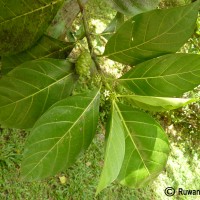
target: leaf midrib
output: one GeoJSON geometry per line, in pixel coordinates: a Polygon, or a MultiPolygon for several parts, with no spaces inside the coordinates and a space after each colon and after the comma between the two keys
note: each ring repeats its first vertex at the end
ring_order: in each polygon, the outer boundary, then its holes
{"type": "Polygon", "coordinates": [[[131,136],[131,135],[127,126],[123,117],[119,108],[116,103],[115,101],[114,103],[116,108],[119,115],[122,120],[122,124],[123,123],[126,130],[132,142],[135,147],[136,151],[138,152],[138,154],[140,157],[144,166],[150,176],[151,174],[147,166],[146,165],[146,164],[143,158],[142,157],[142,156],[139,151],[139,149],[138,149],[136,144],[135,143],[135,142],[131,136]]]}
{"type": "Polygon", "coordinates": [[[45,90],[51,87],[61,81],[65,79],[65,78],[69,78],[68,77],[73,75],[73,72],[72,72],[66,76],[64,76],[64,77],[60,79],[55,82],[54,82],[46,87],[45,87],[42,89],[30,95],[28,95],[28,96],[23,98],[11,103],[0,107],[1,108],[3,108],[9,106],[13,104],[16,104],[22,101],[38,94],[39,93],[40,93],[45,90]]]}
{"type": "MultiPolygon", "coordinates": [[[[34,57],[35,55],[32,56],[31,54],[32,59],[33,57],[35,61],[38,60],[47,58],[51,58],[52,55],[57,53],[62,52],[68,49],[69,48],[74,46],[75,45],[71,45],[63,47],[58,46],[61,48],[59,49],[47,54],[47,55],[41,57],[35,58],[34,57]]],[[[32,53],[29,51],[27,51],[27,53],[32,53]]],[[[10,67],[11,69],[15,67],[10,67]]]]}
{"type": "Polygon", "coordinates": [[[71,130],[79,121],[86,112],[90,107],[92,104],[96,99],[99,94],[99,89],[96,94],[92,100],[88,105],[84,111],[82,112],[78,118],[73,124],[61,138],[60,136],[60,139],[52,146],[54,147],[50,147],[52,148],[48,151],[47,152],[40,160],[33,168],[33,169],[28,172],[29,173],[24,176],[25,177],[26,177],[38,166],[51,151],[60,143],[60,140],[61,142],[64,137],[65,139],[65,137],[71,130]]]}
{"type": "Polygon", "coordinates": [[[43,58],[48,58],[52,55],[56,53],[61,52],[68,49],[69,48],[75,46],[73,45],[68,45],[70,46],[63,47],[46,55],[40,58],[35,59],[37,60],[43,58]]]}
{"type": "MultiPolygon", "coordinates": [[[[184,18],[187,16],[190,11],[194,6],[192,8],[188,10],[189,11],[185,13],[187,14],[184,15],[178,20],[176,22],[174,25],[175,26],[169,27],[171,28],[167,30],[161,34],[156,36],[153,38],[149,40],[135,46],[129,48],[123,49],[125,50],[116,51],[112,53],[108,54],[106,54],[104,55],[108,57],[116,54],[127,52],[125,51],[133,50],[141,46],[154,40],[160,37],[171,30],[172,29],[184,18]]],[[[115,39],[116,41],[116,38],[115,39]]]]}
{"type": "MultiPolygon", "coordinates": [[[[164,100],[184,100],[184,102],[187,101],[192,100],[192,98],[180,98],[168,97],[164,97],[154,96],[156,97],[152,96],[149,96],[148,98],[153,99],[156,99],[161,100],[159,99],[164,100]]],[[[128,95],[117,95],[117,97],[128,98],[135,98],[135,96],[137,100],[137,97],[142,98],[146,98],[148,97],[147,96],[139,95],[130,95],[126,94],[128,95]]]]}
{"type": "Polygon", "coordinates": [[[149,76],[145,77],[141,77],[137,78],[138,77],[130,78],[120,78],[119,81],[122,81],[120,80],[124,81],[131,80],[129,81],[134,80],[143,80],[150,79],[163,78],[167,77],[174,76],[182,75],[195,72],[198,71],[200,71],[200,69],[196,69],[196,70],[189,71],[181,73],[175,73],[166,75],[162,75],[161,77],[161,75],[150,77],[152,76],[147,77],[149,76]]]}
{"type": "Polygon", "coordinates": [[[20,15],[14,17],[6,20],[0,23],[0,25],[1,25],[9,21],[16,20],[18,18],[31,14],[38,11],[42,10],[46,8],[54,5],[62,1],[63,0],[57,0],[55,1],[50,3],[46,5],[31,11],[20,15]]]}

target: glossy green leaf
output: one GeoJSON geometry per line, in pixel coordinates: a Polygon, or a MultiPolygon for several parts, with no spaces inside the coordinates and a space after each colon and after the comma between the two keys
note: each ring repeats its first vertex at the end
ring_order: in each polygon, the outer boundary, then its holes
{"type": "Polygon", "coordinates": [[[53,19],[64,0],[9,0],[0,1],[0,56],[4,55],[13,54],[20,52],[26,49],[36,42],[43,34],[45,30],[46,30],[53,19]]]}
{"type": "Polygon", "coordinates": [[[70,97],[67,98],[53,105],[36,123],[31,133],[25,146],[24,157],[22,163],[21,174],[22,172],[22,178],[29,181],[42,179],[55,174],[65,169],[75,162],[78,155],[89,146],[95,134],[98,120],[99,104],[99,90],[96,90],[89,93],[85,93],[70,97]]]}
{"type": "Polygon", "coordinates": [[[119,28],[124,22],[124,15],[118,12],[117,12],[116,16],[114,18],[109,24],[106,29],[102,32],[103,37],[107,39],[108,40],[119,28]]]}
{"type": "Polygon", "coordinates": [[[108,123],[107,130],[106,129],[108,136],[106,147],[105,157],[104,162],[104,166],[101,175],[97,190],[97,194],[102,190],[112,183],[118,176],[119,173],[123,162],[125,150],[125,135],[123,125],[115,107],[115,103],[113,101],[111,115],[108,123]]]}
{"type": "Polygon", "coordinates": [[[133,188],[138,187],[146,186],[148,182],[155,178],[164,168],[166,164],[169,152],[169,146],[167,136],[159,124],[150,116],[144,112],[137,109],[133,109],[132,107],[121,104],[117,104],[117,109],[124,127],[126,135],[125,146],[125,155],[123,163],[118,179],[120,182],[122,184],[133,188]]]}
{"type": "Polygon", "coordinates": [[[163,97],[180,97],[183,93],[188,91],[192,89],[200,84],[200,56],[193,54],[170,54],[172,55],[167,55],[147,61],[137,65],[136,67],[132,69],[121,77],[118,81],[125,87],[131,91],[138,95],[145,95],[163,97]]]}
{"type": "Polygon", "coordinates": [[[183,44],[187,41],[192,34],[196,25],[196,20],[198,12],[200,1],[198,1],[191,4],[185,6],[173,8],[165,10],[156,10],[145,13],[140,14],[130,19],[123,24],[119,29],[109,40],[106,46],[105,50],[104,55],[113,60],[126,64],[130,65],[134,65],[142,62],[146,60],[166,54],[171,53],[178,51],[183,44]]]}
{"type": "Polygon", "coordinates": [[[51,105],[60,100],[70,95],[71,93],[77,78],[74,74],[74,65],[66,60],[49,59],[40,60],[27,62],[17,67],[11,71],[5,76],[0,79],[0,123],[3,127],[24,128],[31,128],[35,122],[51,105]]]}
{"type": "Polygon", "coordinates": [[[160,1],[161,0],[125,0],[127,1],[121,0],[108,0],[108,4],[109,2],[117,11],[122,13],[126,15],[136,15],[140,13],[155,9],[158,5],[160,1]]]}
{"type": "Polygon", "coordinates": [[[130,95],[119,95],[119,97],[122,97],[127,99],[131,104],[131,105],[136,106],[145,110],[154,111],[158,112],[161,111],[166,111],[176,109],[187,105],[193,102],[197,101],[197,99],[192,99],[176,98],[158,97],[148,96],[130,95]]]}
{"type": "Polygon", "coordinates": [[[34,46],[27,50],[18,54],[11,56],[6,56],[2,57],[2,74],[6,74],[17,66],[27,61],[36,60],[44,58],[52,58],[63,59],[67,57],[73,48],[74,47],[74,43],[69,42],[65,42],[58,40],[55,39],[46,35],[44,35],[34,46]]]}

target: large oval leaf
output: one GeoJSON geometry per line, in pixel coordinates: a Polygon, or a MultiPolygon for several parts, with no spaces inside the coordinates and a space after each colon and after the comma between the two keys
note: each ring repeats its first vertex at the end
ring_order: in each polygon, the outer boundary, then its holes
{"type": "Polygon", "coordinates": [[[121,0],[108,0],[107,2],[113,6],[116,10],[126,15],[136,15],[140,13],[155,9],[158,5],[160,1],[161,0],[125,0],[127,1],[121,0]]]}
{"type": "Polygon", "coordinates": [[[0,2],[0,55],[14,54],[24,50],[31,46],[35,42],[36,42],[48,27],[64,0],[48,0],[42,1],[36,0],[38,1],[32,0],[5,0],[0,2]]]}
{"type": "Polygon", "coordinates": [[[132,107],[126,106],[122,104],[117,104],[117,109],[125,129],[126,136],[125,145],[125,155],[122,167],[118,178],[121,184],[131,187],[141,187],[146,185],[149,181],[153,179],[162,171],[166,164],[168,156],[169,150],[169,146],[167,137],[165,133],[159,124],[152,118],[147,114],[137,109],[133,109],[132,107]]]}
{"type": "Polygon", "coordinates": [[[29,137],[25,147],[24,157],[22,163],[22,178],[29,181],[32,180],[36,180],[51,176],[62,170],[64,170],[74,162],[81,151],[87,148],[91,142],[94,136],[96,129],[98,120],[99,100],[99,90],[95,90],[95,91],[74,96],[65,99],[53,105],[36,123],[29,137]]]}
{"type": "Polygon", "coordinates": [[[27,62],[23,64],[11,71],[4,77],[0,79],[0,123],[3,127],[26,128],[31,128],[35,122],[51,105],[60,100],[70,95],[77,77],[73,73],[74,65],[65,60],[47,59],[42,60],[34,61],[27,62]]]}
{"type": "Polygon", "coordinates": [[[192,34],[196,25],[196,20],[198,12],[200,1],[181,7],[173,8],[166,10],[156,10],[145,13],[140,14],[130,19],[122,25],[119,29],[109,40],[106,46],[105,50],[104,55],[111,59],[115,61],[130,65],[134,65],[140,63],[144,61],[164,54],[176,52],[189,38],[192,34]]]}
{"type": "Polygon", "coordinates": [[[111,115],[109,119],[108,125],[106,130],[108,135],[104,162],[104,166],[102,171],[99,183],[97,189],[97,194],[102,190],[112,183],[118,176],[123,162],[125,150],[125,137],[124,128],[120,118],[117,112],[115,107],[115,103],[113,102],[112,106],[111,115]]]}
{"type": "Polygon", "coordinates": [[[67,43],[53,38],[46,35],[44,35],[34,46],[27,50],[18,54],[11,56],[3,56],[2,59],[2,74],[6,74],[17,66],[27,61],[36,60],[44,58],[53,58],[62,59],[66,58],[69,53],[70,53],[74,46],[74,43],[68,42],[67,43]]]}
{"type": "Polygon", "coordinates": [[[158,97],[148,96],[130,95],[129,95],[119,95],[119,97],[122,97],[127,99],[131,104],[131,105],[136,106],[145,110],[154,111],[156,112],[165,111],[176,109],[187,105],[193,102],[197,101],[197,99],[193,99],[177,98],[158,97]]]}
{"type": "Polygon", "coordinates": [[[122,76],[118,81],[126,87],[126,88],[139,95],[144,95],[166,97],[177,97],[199,85],[200,83],[200,56],[193,54],[174,54],[170,55],[167,55],[154,59],[144,62],[138,65],[122,76]]]}

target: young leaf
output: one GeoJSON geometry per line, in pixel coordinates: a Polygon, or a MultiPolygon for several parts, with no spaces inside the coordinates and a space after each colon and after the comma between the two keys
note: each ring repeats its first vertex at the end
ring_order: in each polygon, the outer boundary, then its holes
{"type": "Polygon", "coordinates": [[[102,190],[112,183],[117,177],[120,171],[123,162],[125,150],[125,135],[123,127],[123,125],[117,112],[115,106],[115,102],[113,102],[112,107],[111,114],[107,128],[108,139],[107,141],[105,157],[104,162],[104,166],[101,175],[96,194],[97,194],[102,190]]]}
{"type": "Polygon", "coordinates": [[[185,92],[191,90],[200,84],[200,56],[193,54],[170,54],[172,55],[167,55],[147,61],[137,65],[136,67],[132,69],[121,77],[119,81],[122,85],[131,91],[138,95],[144,95],[166,97],[177,97],[181,96],[185,92]]]}
{"type": "Polygon", "coordinates": [[[145,186],[148,182],[154,178],[162,171],[166,164],[168,156],[169,150],[169,146],[167,137],[165,133],[159,124],[152,118],[147,114],[137,109],[133,109],[132,107],[121,104],[117,104],[116,108],[124,126],[126,136],[125,145],[125,155],[123,163],[118,179],[120,182],[122,184],[133,188],[145,186]]]}
{"type": "Polygon", "coordinates": [[[106,46],[105,50],[104,55],[113,60],[126,64],[130,65],[134,65],[142,62],[146,60],[166,54],[176,52],[189,38],[192,34],[196,25],[196,20],[198,12],[200,1],[197,1],[193,3],[185,6],[172,8],[167,10],[155,10],[145,13],[140,14],[130,19],[122,25],[119,29],[109,40],[106,46]]]}
{"type": "Polygon", "coordinates": [[[29,181],[42,179],[55,174],[65,169],[75,162],[78,155],[89,146],[95,134],[96,129],[98,120],[99,104],[99,90],[95,90],[89,93],[85,93],[70,97],[60,101],[52,106],[36,123],[31,133],[25,146],[24,157],[22,163],[21,174],[22,172],[22,178],[29,181]]]}
{"type": "Polygon", "coordinates": [[[0,123],[3,127],[24,128],[31,128],[35,122],[51,105],[60,100],[70,95],[77,79],[73,72],[74,66],[73,64],[65,60],[47,59],[42,60],[34,61],[27,62],[17,67],[11,71],[5,76],[0,79],[0,123]]]}
{"type": "Polygon", "coordinates": [[[130,95],[119,95],[119,97],[123,97],[127,99],[131,104],[131,105],[136,106],[145,110],[154,111],[156,112],[165,111],[176,109],[187,105],[193,102],[197,101],[197,99],[193,99],[175,98],[158,97],[148,96],[130,95]]]}
{"type": "Polygon", "coordinates": [[[11,56],[6,56],[2,57],[2,74],[6,74],[17,66],[27,61],[36,60],[44,58],[52,58],[63,59],[67,57],[73,48],[74,47],[74,43],[67,42],[63,42],[55,39],[46,35],[44,35],[34,46],[27,50],[21,53],[11,56]]]}
{"type": "Polygon", "coordinates": [[[155,9],[158,5],[160,0],[125,0],[127,1],[121,0],[108,0],[108,4],[109,3],[118,11],[126,15],[136,15],[140,13],[155,9]]]}
{"type": "Polygon", "coordinates": [[[64,0],[48,0],[42,1],[28,0],[30,1],[24,0],[20,0],[14,1],[6,0],[6,1],[0,1],[0,55],[8,55],[17,53],[22,51],[26,49],[36,42],[43,34],[48,27],[64,0]]]}

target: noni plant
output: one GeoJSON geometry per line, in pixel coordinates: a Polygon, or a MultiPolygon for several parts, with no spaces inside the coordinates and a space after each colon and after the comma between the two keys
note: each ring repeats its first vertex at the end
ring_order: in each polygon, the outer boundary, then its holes
{"type": "Polygon", "coordinates": [[[117,181],[124,185],[135,188],[144,186],[158,175],[165,167],[169,152],[169,144],[167,136],[162,127],[151,115],[149,111],[157,112],[175,109],[198,100],[194,99],[182,98],[183,93],[192,89],[200,84],[200,56],[196,54],[177,53],[194,33],[200,4],[200,0],[181,6],[168,9],[158,9],[159,1],[148,1],[132,0],[127,3],[121,0],[108,1],[110,5],[117,9],[116,15],[102,35],[106,41],[104,54],[100,55],[96,54],[87,20],[85,9],[85,1],[78,0],[75,5],[80,9],[82,21],[79,33],[71,35],[71,42],[62,41],[52,37],[51,31],[55,29],[57,35],[61,34],[70,35],[59,16],[62,15],[63,9],[70,5],[69,1],[59,0],[19,0],[13,1],[5,0],[0,3],[0,41],[1,71],[2,75],[0,79],[0,121],[1,127],[25,129],[31,132],[26,141],[21,167],[21,178],[28,181],[44,179],[66,169],[74,163],[82,151],[86,150],[94,138],[101,113],[99,108],[105,98],[109,105],[107,107],[109,114],[106,127],[106,147],[104,164],[97,189],[97,194],[113,182],[117,181]],[[104,57],[130,67],[121,77],[115,78],[105,73],[99,62],[104,57]],[[88,42],[88,49],[81,50],[78,42],[83,39],[88,42]],[[70,52],[76,48],[76,53],[82,51],[75,59],[71,57],[70,52]],[[53,19],[58,21],[55,27],[51,23],[53,19]]]}

